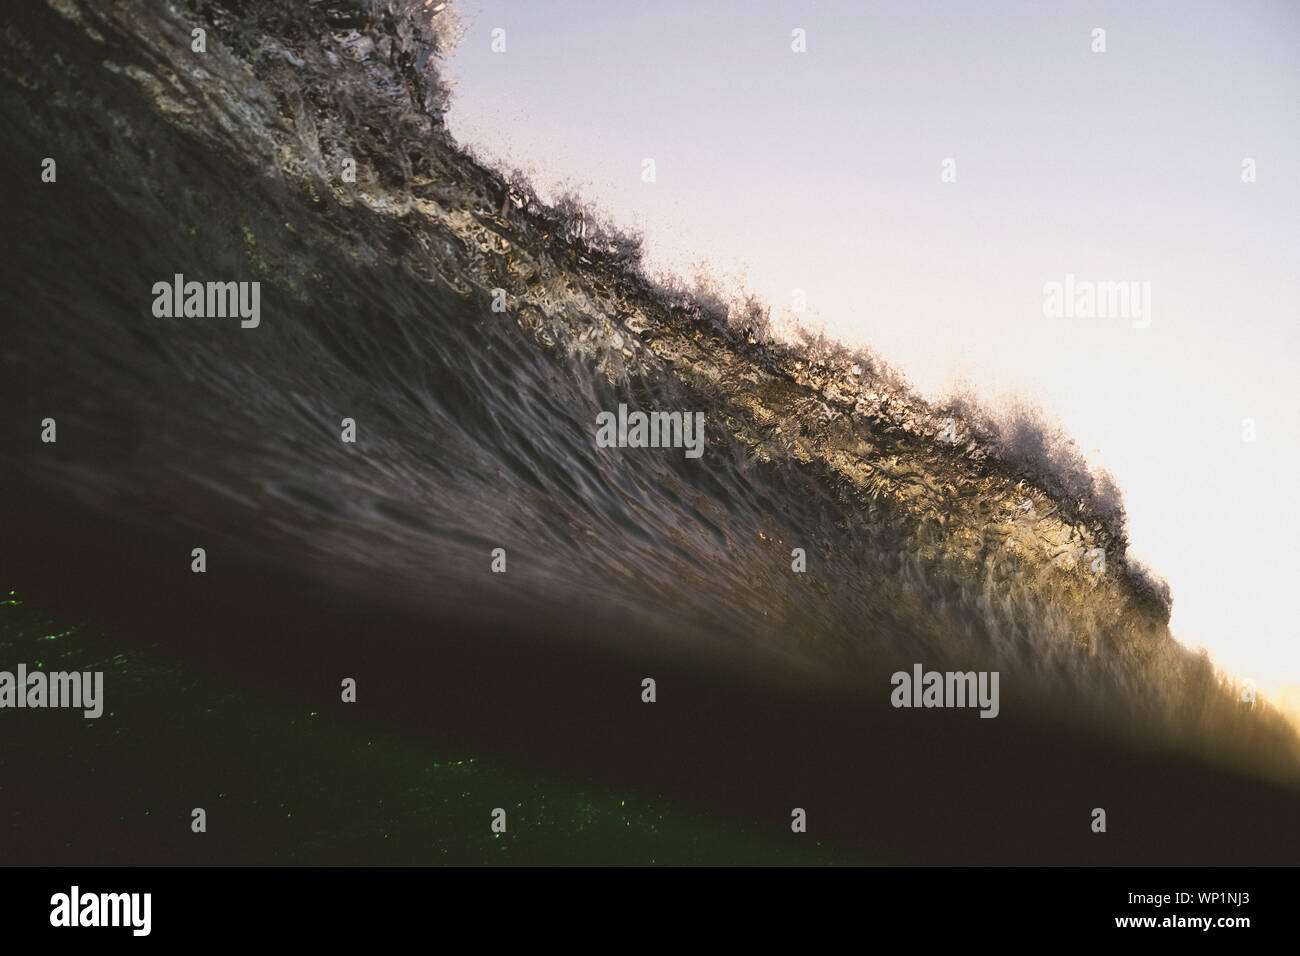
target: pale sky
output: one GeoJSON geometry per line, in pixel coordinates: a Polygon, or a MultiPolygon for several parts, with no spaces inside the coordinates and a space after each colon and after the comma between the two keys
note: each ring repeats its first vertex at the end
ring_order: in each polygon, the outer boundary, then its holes
{"type": "Polygon", "coordinates": [[[805,290],[810,321],[848,343],[870,346],[931,398],[968,385],[990,406],[1027,400],[1061,421],[1092,461],[1111,470],[1125,494],[1134,553],[1169,581],[1174,594],[1173,630],[1187,644],[1207,647],[1219,665],[1274,694],[1300,684],[1300,648],[1292,608],[1300,580],[1300,518],[1289,497],[1300,473],[1300,331],[1300,4],[1281,2],[1166,3],[694,2],[619,3],[461,0],[462,40],[451,58],[451,132],[486,158],[528,172],[544,196],[570,186],[616,221],[645,234],[651,268],[692,276],[697,265],[788,313],[794,288],[805,290]],[[1069,273],[1079,280],[1151,282],[1151,326],[1137,329],[1127,318],[1045,318],[1043,286],[1069,273]],[[940,182],[941,163],[954,158],[957,182],[940,182]],[[1255,160],[1257,182],[1241,181],[1245,158],[1255,160]],[[1105,29],[1105,53],[1092,52],[1094,28],[1105,29]],[[791,50],[794,29],[806,32],[806,53],[791,50]],[[495,28],[505,29],[505,53],[490,49],[495,28]],[[641,181],[645,158],[655,160],[656,182],[641,181]],[[1246,417],[1256,420],[1256,441],[1241,439],[1246,417]]]}

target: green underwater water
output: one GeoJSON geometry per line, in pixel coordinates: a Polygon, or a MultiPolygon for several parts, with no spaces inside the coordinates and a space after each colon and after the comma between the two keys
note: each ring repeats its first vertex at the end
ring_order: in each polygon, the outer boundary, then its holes
{"type": "Polygon", "coordinates": [[[589,780],[557,778],[365,722],[345,712],[365,702],[315,712],[226,682],[168,659],[157,648],[137,650],[88,624],[54,623],[7,588],[0,609],[0,669],[104,671],[103,716],[89,720],[73,709],[0,709],[0,862],[9,865],[265,864],[434,865],[822,865],[866,862],[818,842],[813,834],[793,834],[787,820],[729,820],[647,794],[589,780]],[[191,810],[199,806],[207,813],[206,833],[191,832],[191,810]],[[491,832],[491,813],[497,806],[507,811],[507,832],[491,832]]]}

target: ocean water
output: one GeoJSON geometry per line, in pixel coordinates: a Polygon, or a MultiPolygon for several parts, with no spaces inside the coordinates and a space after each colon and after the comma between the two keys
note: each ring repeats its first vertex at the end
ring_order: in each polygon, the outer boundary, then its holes
{"type": "MultiPolygon", "coordinates": [[[[524,771],[633,789],[731,820],[767,837],[789,832],[791,807],[809,808],[819,840],[874,859],[905,862],[1268,862],[1295,859],[1296,837],[1279,832],[1293,816],[1300,768],[1291,727],[1267,706],[1246,704],[1205,658],[1186,652],[1168,633],[1169,598],[1156,573],[1127,560],[1121,492],[1031,425],[997,428],[974,404],[935,408],[914,396],[872,355],[823,344],[795,349],[767,337],[763,315],[662,286],[638,272],[636,242],[595,225],[589,211],[544,206],[525,184],[479,164],[457,147],[442,123],[439,15],[419,3],[31,3],[5,12],[0,108],[9,143],[0,298],[0,442],[4,450],[1,582],[53,619],[85,624],[138,653],[171,661],[120,691],[156,733],[148,745],[165,766],[210,710],[177,695],[133,695],[152,681],[194,672],[272,722],[279,700],[414,743],[386,771],[398,776],[424,745],[492,754],[524,771]],[[998,671],[1002,691],[997,719],[983,720],[974,709],[899,709],[890,705],[892,674],[925,670],[998,671]],[[704,416],[704,450],[601,446],[598,421],[621,408],[704,416]],[[182,282],[259,282],[259,321],[246,329],[238,316],[158,316],[156,285],[182,282]],[[1122,823],[1103,845],[1087,826],[1100,805],[1122,823]],[[341,704],[338,683],[357,680],[357,704],[341,704]],[[206,573],[191,572],[192,548],[206,550],[206,573]],[[42,159],[56,159],[57,180],[41,182],[42,159]],[[658,700],[641,701],[642,680],[656,679],[658,700]],[[55,419],[57,442],[41,441],[44,419],[55,419]],[[195,52],[191,30],[205,29],[206,52],[195,52]]],[[[348,863],[383,836],[322,811],[314,859],[348,863]]],[[[125,862],[190,858],[150,829],[147,840],[87,832],[78,846],[125,862]]],[[[276,777],[275,748],[218,747],[226,778],[250,794],[276,777]]],[[[69,790],[33,821],[40,802],[8,791],[25,808],[16,827],[52,826],[96,803],[94,792],[69,790]]],[[[91,733],[66,747],[65,767],[126,774],[114,745],[91,733]]],[[[293,846],[294,832],[258,827],[257,845],[293,846]]]]}

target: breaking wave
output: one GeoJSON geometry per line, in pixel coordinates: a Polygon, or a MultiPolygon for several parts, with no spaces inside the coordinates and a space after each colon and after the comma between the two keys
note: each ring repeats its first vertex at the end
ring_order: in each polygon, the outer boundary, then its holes
{"type": "MultiPolygon", "coordinates": [[[[441,619],[549,622],[633,659],[652,653],[775,682],[827,699],[886,701],[889,674],[919,661],[938,669],[1001,671],[1007,719],[1040,719],[1293,781],[1297,768],[1295,735],[1270,707],[1241,705],[1234,685],[1170,635],[1168,588],[1129,558],[1120,491],[1032,413],[1000,422],[968,398],[941,407],[922,400],[876,356],[823,340],[789,344],[769,334],[765,308],[650,279],[640,268],[639,246],[575,199],[547,206],[521,177],[492,170],[454,143],[442,120],[449,99],[437,62],[457,31],[441,3],[198,0],[170,5],[52,1],[9,10],[2,66],[9,246],[0,301],[5,318],[0,399],[11,573],[74,565],[92,519],[59,538],[48,515],[72,513],[105,522],[102,551],[156,555],[206,541],[209,560],[283,593],[325,594],[340,604],[441,619]],[[199,280],[260,280],[262,323],[252,330],[229,318],[155,319],[150,289],[177,274],[199,280]],[[596,417],[619,407],[704,413],[705,454],[597,447],[596,417]],[[57,188],[23,187],[44,155],[58,157],[57,188]],[[58,420],[57,446],[34,441],[44,416],[58,420]],[[356,421],[356,445],[338,440],[342,418],[356,421]],[[490,553],[506,552],[508,574],[489,573],[490,553]],[[206,28],[206,55],[191,52],[193,27],[206,28]],[[794,549],[806,553],[807,573],[791,572],[794,549]]],[[[125,591],[153,566],[143,559],[106,574],[125,591]]],[[[81,578],[66,577],[34,584],[66,596],[81,578]]],[[[243,603],[232,588],[217,603],[243,603]]]]}

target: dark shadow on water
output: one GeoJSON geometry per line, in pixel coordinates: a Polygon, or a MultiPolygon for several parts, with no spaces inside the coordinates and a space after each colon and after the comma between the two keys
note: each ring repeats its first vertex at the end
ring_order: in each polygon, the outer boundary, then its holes
{"type": "MultiPolygon", "coordinates": [[[[304,588],[292,575],[250,563],[244,573],[217,564],[202,576],[170,557],[182,543],[166,533],[149,539],[30,492],[20,513],[6,507],[6,553],[24,556],[11,579],[31,603],[112,628],[138,646],[152,645],[236,687],[252,688],[366,725],[391,726],[437,747],[465,746],[547,773],[633,786],[729,817],[787,830],[792,807],[805,808],[816,839],[878,860],[910,863],[1185,864],[1288,864],[1300,857],[1295,794],[1178,760],[1126,752],[1006,713],[994,721],[965,712],[894,711],[874,705],[886,692],[865,687],[859,700],[818,699],[722,659],[611,652],[610,631],[583,608],[562,619],[492,620],[372,606],[304,588]],[[343,675],[358,679],[359,703],[343,705],[338,690],[343,675]],[[658,702],[642,704],[639,686],[646,675],[657,678],[658,702]],[[1094,806],[1108,810],[1108,833],[1092,834],[1089,827],[1094,806]]],[[[25,825],[43,833],[83,814],[94,793],[82,788],[31,810],[25,825]]],[[[115,859],[135,863],[176,861],[194,852],[165,840],[112,848],[115,859]]],[[[263,766],[224,768],[232,781],[254,786],[263,766]]],[[[7,800],[23,792],[21,767],[13,767],[7,800]]],[[[178,726],[174,746],[186,748],[185,730],[178,726]]],[[[94,767],[93,751],[78,758],[94,767]]]]}

